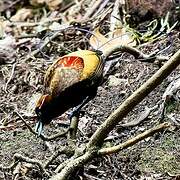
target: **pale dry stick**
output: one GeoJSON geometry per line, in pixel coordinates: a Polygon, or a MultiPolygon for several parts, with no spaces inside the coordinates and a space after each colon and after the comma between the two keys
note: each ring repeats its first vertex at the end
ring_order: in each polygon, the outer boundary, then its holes
{"type": "Polygon", "coordinates": [[[84,176],[88,178],[86,179],[94,180],[92,179],[97,180],[103,180],[101,179],[96,177],[88,174],[86,173],[84,173],[84,176]]]}
{"type": "MultiPolygon", "coordinates": [[[[92,18],[94,18],[98,16],[102,10],[104,10],[103,13],[104,15],[107,10],[106,8],[104,11],[105,6],[108,4],[109,0],[104,0],[100,5],[99,9],[93,14],[92,18]]],[[[104,18],[103,17],[103,19],[104,19],[104,18]]]]}
{"type": "MultiPolygon", "coordinates": [[[[7,25],[8,26],[24,27],[33,27],[38,26],[42,24],[42,22],[9,22],[7,25]]],[[[43,21],[44,25],[45,24],[49,22],[53,22],[61,20],[61,17],[57,18],[45,18],[47,19],[43,21]]]]}
{"type": "Polygon", "coordinates": [[[155,51],[148,55],[149,54],[145,54],[141,52],[141,51],[136,48],[125,45],[118,45],[120,46],[116,46],[108,49],[104,52],[103,53],[104,57],[106,58],[112,54],[113,53],[118,51],[122,52],[126,52],[132,55],[137,59],[143,59],[140,61],[145,62],[150,59],[152,61],[157,59],[158,60],[165,61],[166,59],[166,62],[169,58],[166,56],[156,56],[156,55],[158,52],[158,50],[155,51]]]}
{"type": "MultiPolygon", "coordinates": [[[[51,180],[66,180],[75,169],[82,166],[86,163],[91,160],[95,157],[97,156],[98,149],[103,145],[104,140],[107,136],[124,117],[139,103],[167,77],[180,63],[180,50],[178,50],[156,73],[139,88],[128,98],[108,117],[105,121],[95,132],[90,139],[89,143],[87,145],[86,152],[81,156],[69,162],[61,171],[61,172],[52,177],[51,180]]],[[[113,49],[114,53],[115,49],[113,49]]],[[[109,51],[109,55],[111,54],[109,51]]]]}
{"type": "Polygon", "coordinates": [[[99,155],[108,155],[119,152],[120,151],[127,148],[132,146],[142,140],[155,134],[156,133],[161,131],[171,126],[170,125],[170,124],[166,122],[164,123],[163,123],[157,126],[147,130],[144,132],[130,139],[125,142],[118,145],[112,147],[104,148],[100,149],[98,152],[99,155]]]}
{"type": "Polygon", "coordinates": [[[176,79],[172,82],[169,84],[164,93],[162,97],[162,103],[161,103],[159,111],[160,111],[160,118],[159,118],[160,120],[164,119],[164,118],[166,111],[166,106],[169,100],[170,101],[173,96],[173,100],[174,98],[177,102],[179,98],[174,95],[177,94],[180,89],[180,74],[177,79],[176,79]]]}
{"type": "Polygon", "coordinates": [[[36,159],[32,159],[21,155],[22,154],[17,153],[15,155],[14,153],[14,158],[17,162],[17,159],[19,161],[23,161],[29,163],[34,164],[38,166],[42,173],[47,174],[45,175],[49,176],[49,173],[44,169],[43,165],[40,161],[36,159]]]}
{"type": "Polygon", "coordinates": [[[122,28],[122,22],[121,20],[119,11],[121,4],[119,0],[116,0],[114,4],[114,5],[110,18],[110,32],[112,32],[111,34],[111,38],[113,38],[113,34],[115,33],[113,33],[117,28],[119,28],[117,29],[122,28]]]}
{"type": "Polygon", "coordinates": [[[11,74],[8,80],[5,85],[4,90],[7,94],[7,87],[10,82],[12,79],[14,74],[16,63],[14,63],[12,67],[11,74]]]}

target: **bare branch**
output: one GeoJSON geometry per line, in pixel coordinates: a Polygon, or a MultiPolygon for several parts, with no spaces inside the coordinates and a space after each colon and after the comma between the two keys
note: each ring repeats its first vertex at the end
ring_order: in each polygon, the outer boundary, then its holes
{"type": "Polygon", "coordinates": [[[166,123],[163,123],[159,125],[148,130],[147,130],[144,132],[130,139],[125,142],[115,146],[107,148],[100,149],[98,152],[98,154],[103,155],[108,155],[114,153],[116,153],[122,150],[131,146],[144,139],[155,134],[155,133],[159,132],[164,129],[170,127],[170,124],[166,123]]]}
{"type": "Polygon", "coordinates": [[[40,161],[36,159],[32,159],[24,156],[20,154],[16,153],[15,155],[14,153],[14,159],[17,160],[22,161],[33,164],[37,165],[42,173],[47,174],[45,175],[49,176],[49,174],[45,169],[43,166],[43,165],[40,161]]]}
{"type": "Polygon", "coordinates": [[[156,55],[158,51],[154,51],[154,52],[148,55],[143,53],[139,50],[133,47],[128,46],[124,45],[121,45],[117,46],[107,49],[105,53],[104,51],[103,53],[105,57],[106,58],[112,54],[112,53],[120,51],[122,52],[126,52],[131,54],[132,55],[137,59],[144,59],[140,61],[144,61],[144,62],[148,60],[151,60],[151,62],[155,60],[157,60],[164,61],[169,59],[168,57],[162,56],[159,55],[159,56],[156,55]]]}

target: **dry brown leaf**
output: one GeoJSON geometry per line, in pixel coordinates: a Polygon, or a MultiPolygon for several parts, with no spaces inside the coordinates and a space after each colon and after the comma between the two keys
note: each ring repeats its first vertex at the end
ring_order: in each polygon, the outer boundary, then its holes
{"type": "Polygon", "coordinates": [[[93,34],[90,39],[90,45],[95,49],[101,50],[101,46],[105,45],[108,41],[108,37],[107,39],[103,34],[100,33],[99,28],[98,26],[94,31],[93,34]]]}
{"type": "Polygon", "coordinates": [[[30,0],[30,4],[34,6],[38,6],[42,5],[47,1],[45,0],[30,0]]]}
{"type": "Polygon", "coordinates": [[[47,5],[49,9],[53,11],[58,9],[59,7],[63,2],[63,0],[30,0],[30,4],[34,6],[41,6],[45,4],[47,5]]]}
{"type": "Polygon", "coordinates": [[[53,11],[53,10],[57,10],[61,4],[62,4],[63,0],[47,0],[45,1],[49,8],[49,9],[53,11]]]}
{"type": "Polygon", "coordinates": [[[95,49],[100,50],[104,53],[105,52],[109,49],[115,47],[119,45],[123,45],[134,46],[136,45],[136,41],[135,43],[134,39],[130,33],[125,30],[127,29],[123,28],[114,30],[114,32],[110,32],[110,33],[106,35],[100,34],[99,27],[94,30],[93,34],[90,39],[90,45],[95,49]]]}
{"type": "Polygon", "coordinates": [[[31,9],[22,8],[18,10],[15,15],[11,17],[11,21],[24,21],[28,18],[31,18],[33,14],[32,13],[32,9],[31,9]]]}
{"type": "Polygon", "coordinates": [[[120,28],[113,31],[115,32],[112,32],[112,36],[109,37],[112,37],[112,41],[111,42],[112,46],[119,45],[117,44],[132,46],[130,47],[135,46],[136,46],[136,42],[133,37],[131,33],[129,32],[127,32],[126,28],[120,28]]]}
{"type": "Polygon", "coordinates": [[[4,64],[9,63],[15,60],[16,54],[16,41],[14,37],[10,36],[6,36],[4,39],[0,40],[0,65],[4,64]]]}

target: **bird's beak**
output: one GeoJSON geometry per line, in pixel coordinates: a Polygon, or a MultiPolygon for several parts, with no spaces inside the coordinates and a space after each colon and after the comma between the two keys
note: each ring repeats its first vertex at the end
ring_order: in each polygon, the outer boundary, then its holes
{"type": "Polygon", "coordinates": [[[43,127],[43,123],[40,121],[39,120],[36,124],[35,131],[37,133],[38,137],[42,134],[43,127]]]}

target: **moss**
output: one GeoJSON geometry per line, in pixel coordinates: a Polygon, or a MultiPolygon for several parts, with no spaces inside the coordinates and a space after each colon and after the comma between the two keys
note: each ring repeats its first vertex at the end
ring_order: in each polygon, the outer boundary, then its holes
{"type": "Polygon", "coordinates": [[[180,103],[176,101],[171,101],[167,103],[166,104],[166,109],[167,113],[176,112],[180,111],[180,103]]]}
{"type": "Polygon", "coordinates": [[[163,141],[160,146],[156,147],[148,148],[143,150],[142,152],[140,161],[137,163],[139,163],[139,167],[142,172],[150,172],[163,173],[163,174],[168,172],[171,174],[179,174],[180,172],[180,160],[178,157],[180,154],[178,154],[179,142],[178,138],[177,138],[172,135],[171,136],[167,136],[163,141]]]}

